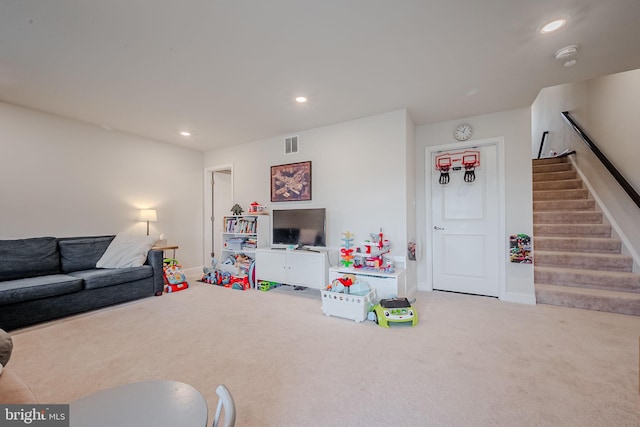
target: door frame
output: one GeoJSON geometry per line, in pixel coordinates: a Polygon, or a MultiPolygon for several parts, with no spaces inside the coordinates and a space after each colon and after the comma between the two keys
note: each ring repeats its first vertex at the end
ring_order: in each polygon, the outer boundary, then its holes
{"type": "Polygon", "coordinates": [[[506,297],[506,271],[507,243],[505,205],[505,168],[504,137],[494,137],[453,144],[449,143],[435,146],[426,146],[425,151],[425,193],[426,253],[425,261],[427,290],[433,291],[433,232],[432,203],[432,175],[433,171],[432,156],[435,152],[447,151],[494,145],[496,146],[497,162],[497,169],[499,209],[498,229],[500,236],[498,249],[499,253],[498,260],[499,299],[503,301],[506,297]]]}
{"type": "Polygon", "coordinates": [[[203,213],[203,228],[204,232],[203,245],[203,266],[209,265],[213,243],[213,188],[213,173],[218,171],[229,170],[231,171],[231,197],[233,202],[235,200],[234,191],[234,181],[233,164],[225,164],[205,168],[203,173],[204,183],[203,187],[204,191],[203,200],[204,200],[203,213]]]}

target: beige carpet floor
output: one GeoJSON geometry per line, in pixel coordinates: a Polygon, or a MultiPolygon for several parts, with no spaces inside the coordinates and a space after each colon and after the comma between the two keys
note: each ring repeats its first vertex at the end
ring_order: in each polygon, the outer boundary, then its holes
{"type": "Polygon", "coordinates": [[[638,356],[640,321],[638,317],[542,305],[531,306],[508,303],[489,298],[440,292],[419,292],[415,303],[421,322],[415,327],[382,328],[369,321],[361,323],[322,315],[320,298],[306,298],[291,292],[239,291],[193,282],[190,289],[13,332],[15,347],[10,366],[29,384],[41,403],[67,403],[103,388],[145,379],[171,379],[189,383],[201,391],[209,404],[210,418],[217,402],[215,388],[220,382],[229,386],[237,405],[237,426],[640,426],[640,398],[638,390],[638,356]]]}

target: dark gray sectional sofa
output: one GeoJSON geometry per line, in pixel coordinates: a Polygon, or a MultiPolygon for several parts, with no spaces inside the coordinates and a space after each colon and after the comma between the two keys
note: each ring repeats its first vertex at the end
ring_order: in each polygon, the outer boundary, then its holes
{"type": "Polygon", "coordinates": [[[96,268],[96,264],[115,236],[92,236],[60,238],[45,237],[11,240],[0,240],[0,328],[7,331],[66,316],[145,297],[163,294],[163,251],[150,249],[145,264],[139,267],[115,268],[96,268]]]}

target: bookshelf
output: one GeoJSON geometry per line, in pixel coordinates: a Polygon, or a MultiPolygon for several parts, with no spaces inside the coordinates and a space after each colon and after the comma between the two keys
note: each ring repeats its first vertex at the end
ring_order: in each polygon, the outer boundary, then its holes
{"type": "Polygon", "coordinates": [[[223,220],[223,227],[221,239],[222,245],[222,253],[220,259],[222,262],[231,255],[241,253],[255,259],[255,252],[256,248],[265,247],[269,246],[269,216],[262,214],[257,215],[243,215],[225,216],[223,220]]]}

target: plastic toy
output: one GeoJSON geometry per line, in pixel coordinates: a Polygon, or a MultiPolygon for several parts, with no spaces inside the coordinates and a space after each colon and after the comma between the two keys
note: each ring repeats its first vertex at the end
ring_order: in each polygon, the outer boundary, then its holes
{"type": "MultiPolygon", "coordinates": [[[[183,271],[181,266],[176,259],[171,258],[167,258],[163,260],[163,268],[164,284],[167,285],[179,285],[182,287],[176,290],[181,290],[188,287],[187,279],[183,271]]],[[[168,288],[165,286],[165,290],[168,288]]]]}
{"type": "Polygon", "coordinates": [[[184,283],[174,284],[169,284],[165,285],[164,289],[166,293],[170,293],[180,291],[188,288],[188,283],[186,282],[182,282],[184,283]]]}
{"type": "Polygon", "coordinates": [[[249,289],[249,283],[248,276],[244,275],[246,276],[231,276],[227,284],[225,284],[225,287],[229,287],[233,289],[244,290],[249,289]]]}
{"type": "Polygon", "coordinates": [[[282,284],[275,282],[263,281],[259,281],[258,284],[258,289],[259,289],[264,292],[269,291],[269,290],[280,286],[282,284]]]}
{"type": "Polygon", "coordinates": [[[353,254],[354,250],[352,249],[353,235],[350,231],[347,231],[342,233],[344,237],[342,239],[343,242],[341,250],[341,264],[345,267],[349,267],[354,264],[354,256],[353,254]]]}
{"type": "Polygon", "coordinates": [[[231,211],[233,215],[241,215],[243,212],[243,210],[239,204],[234,204],[230,210],[231,211]]]}
{"type": "Polygon", "coordinates": [[[451,170],[455,171],[464,169],[465,173],[463,178],[464,182],[471,183],[475,181],[475,168],[480,166],[480,152],[477,150],[466,150],[450,153],[442,153],[435,157],[435,167],[441,174],[438,182],[443,185],[448,184],[450,180],[449,171],[451,170]]]}
{"type": "Polygon", "coordinates": [[[343,292],[348,293],[351,286],[355,281],[352,275],[346,275],[341,278],[336,278],[332,283],[331,288],[333,292],[343,292]]]}
{"type": "Polygon", "coordinates": [[[382,229],[380,229],[379,233],[370,233],[371,240],[365,240],[362,244],[364,248],[364,252],[371,257],[379,256],[390,251],[390,242],[388,239],[384,239],[384,234],[382,233],[382,229]]]}
{"type": "Polygon", "coordinates": [[[411,326],[415,326],[418,322],[418,318],[417,314],[411,305],[407,298],[392,298],[390,299],[383,299],[373,307],[373,317],[375,322],[382,327],[389,328],[391,324],[406,324],[411,323],[411,326]]]}
{"type": "Polygon", "coordinates": [[[266,211],[266,207],[262,205],[261,205],[257,202],[254,201],[254,202],[250,204],[248,212],[251,213],[259,213],[264,212],[266,211]]]}

